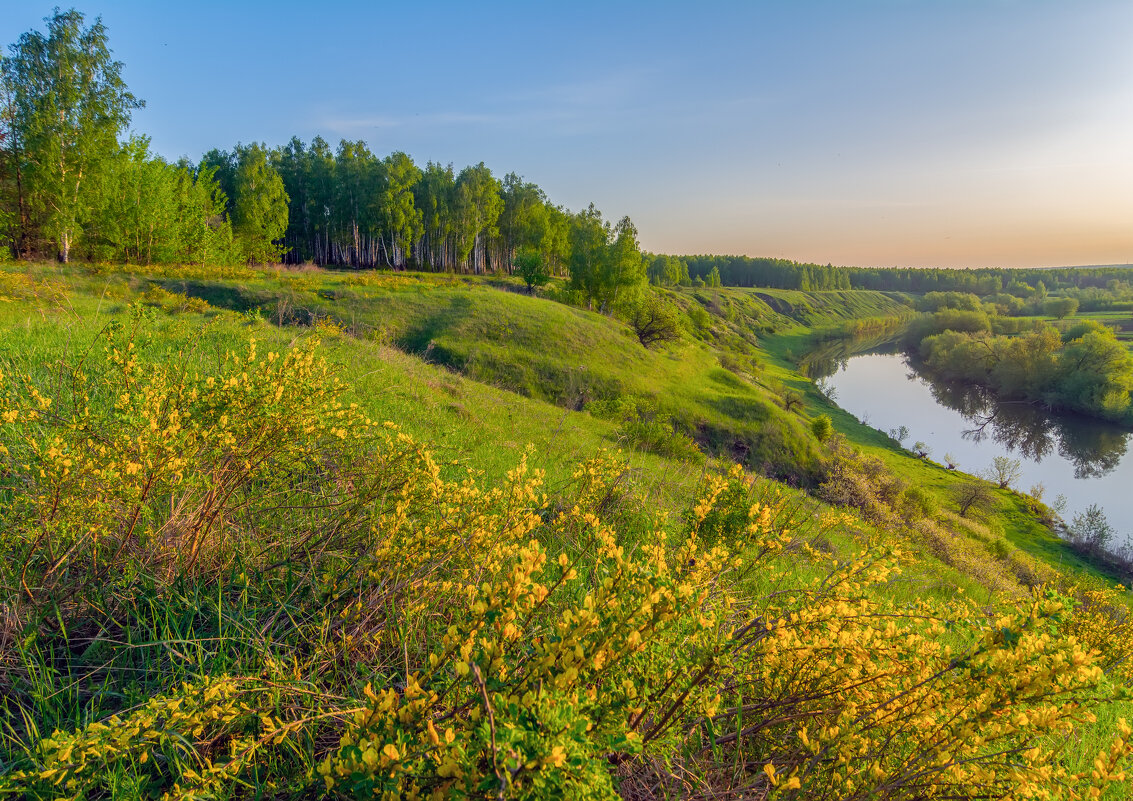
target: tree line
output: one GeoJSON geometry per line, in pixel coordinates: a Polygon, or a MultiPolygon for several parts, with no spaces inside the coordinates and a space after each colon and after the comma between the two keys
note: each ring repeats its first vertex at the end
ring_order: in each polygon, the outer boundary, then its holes
{"type": "Polygon", "coordinates": [[[296,137],[280,148],[256,143],[208,151],[199,162],[170,162],[152,153],[148,137],[127,134],[132,112],[144,106],[121,80],[122,64],[112,58],[106,29],[99,18],[86,27],[83,14],[72,9],[46,18],[46,32],[28,31],[0,57],[0,237],[14,257],[139,263],[240,263],[305,262],[362,268],[379,267],[480,273],[519,270],[531,288],[553,274],[570,275],[571,285],[590,305],[605,308],[626,288],[646,279],[635,226],[627,216],[612,224],[592,205],[577,214],[551,202],[542,189],[512,172],[499,179],[482,163],[460,169],[432,162],[420,167],[403,151],[379,158],[364,141],[341,141],[334,149],[319,136],[308,145],[296,137]]]}
{"type": "Polygon", "coordinates": [[[1061,291],[1080,299],[1083,310],[1114,308],[1114,302],[1133,304],[1130,284],[1133,280],[1133,268],[1121,266],[1082,268],[984,268],[978,269],[868,268],[827,265],[783,259],[728,255],[662,255],[649,256],[648,277],[653,284],[669,286],[704,284],[743,287],[766,287],[812,291],[863,289],[920,294],[932,292],[965,292],[984,298],[1007,295],[1025,299],[1045,298],[1048,292],[1061,291]]]}
{"type": "MultiPolygon", "coordinates": [[[[341,140],[334,150],[319,136],[308,145],[297,138],[267,154],[271,165],[278,174],[287,197],[287,224],[279,238],[287,261],[346,266],[408,268],[480,273],[512,268],[516,256],[522,249],[539,253],[551,271],[562,272],[568,267],[572,224],[585,226],[587,212],[577,216],[550,201],[542,189],[511,172],[499,180],[482,162],[455,172],[453,166],[430,162],[422,168],[401,151],[379,159],[364,141],[341,140]]],[[[225,163],[234,155],[214,151],[204,157],[207,163],[225,163]]]]}
{"type": "Polygon", "coordinates": [[[647,272],[650,283],[661,286],[706,286],[767,287],[808,291],[842,290],[852,288],[850,268],[799,262],[783,259],[728,255],[681,255],[649,254],[647,272]]]}

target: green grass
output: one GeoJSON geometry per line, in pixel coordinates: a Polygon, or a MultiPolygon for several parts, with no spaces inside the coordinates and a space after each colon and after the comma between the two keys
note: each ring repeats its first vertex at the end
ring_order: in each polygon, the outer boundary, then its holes
{"type": "MultiPolygon", "coordinates": [[[[710,454],[745,460],[750,466],[799,481],[813,481],[819,458],[815,444],[797,418],[780,410],[777,396],[759,381],[751,365],[732,363],[737,351],[720,349],[717,340],[732,334],[720,318],[712,317],[712,327],[674,347],[659,351],[643,349],[630,328],[618,319],[515,292],[515,285],[470,279],[448,280],[434,276],[399,274],[366,284],[358,275],[332,273],[312,278],[310,274],[240,283],[162,280],[162,286],[237,312],[261,307],[267,319],[279,322],[330,317],[359,339],[387,344],[484,384],[577,411],[594,401],[629,396],[645,397],[683,432],[700,442],[710,454]]],[[[726,301],[767,309],[753,294],[722,290],[726,301]]],[[[754,353],[755,344],[747,345],[747,355],[754,353]]]]}
{"type": "MultiPolygon", "coordinates": [[[[149,277],[142,271],[64,269],[40,264],[20,271],[68,287],[65,301],[51,314],[28,302],[0,304],[0,324],[11,331],[0,351],[42,361],[81,346],[108,320],[121,315],[131,299],[170,309],[177,305],[153,287],[208,302],[206,313],[162,314],[171,341],[184,342],[205,326],[198,350],[216,353],[237,345],[249,330],[279,347],[316,319],[334,319],[347,333],[326,340],[360,400],[373,415],[401,421],[411,433],[434,443],[439,451],[494,476],[502,475],[527,443],[534,443],[554,480],[564,480],[567,466],[601,446],[633,450],[616,423],[583,413],[592,402],[619,397],[645,398],[713,457],[741,461],[760,472],[805,484],[814,482],[822,455],[806,425],[818,414],[829,414],[836,430],[911,483],[932,491],[947,508],[949,487],[963,477],[932,462],[913,457],[881,431],[861,423],[822,396],[799,371],[797,360],[823,346],[846,352],[845,340],[832,338],[861,320],[898,324],[911,312],[906,295],[867,291],[813,292],[766,289],[676,289],[668,295],[685,313],[686,335],[681,343],[663,350],[644,349],[621,320],[522,293],[517,281],[431,274],[236,270],[228,278],[180,277],[171,269],[149,277]],[[795,411],[784,411],[784,395],[794,392],[803,400],[795,411]]],[[[997,491],[993,526],[1016,548],[1075,575],[1099,575],[1028,513],[1019,496],[997,491]]],[[[669,483],[688,485],[703,467],[634,451],[642,476],[665,476],[651,481],[658,499],[672,495],[669,483]]],[[[884,328],[853,340],[849,347],[868,348],[894,333],[884,328]]]]}
{"type": "MultiPolygon", "coordinates": [[[[450,479],[470,475],[498,484],[533,444],[532,466],[545,470],[550,497],[568,497],[575,466],[605,449],[621,449],[627,461],[622,492],[608,507],[628,550],[638,547],[660,518],[676,540],[706,472],[736,457],[771,476],[758,480],[751,499],[782,498],[800,540],[810,538],[829,507],[776,476],[807,484],[824,454],[806,424],[825,413],[855,446],[882,459],[895,474],[944,498],[958,476],[933,463],[912,457],[881,432],[862,424],[826,400],[796,366],[799,357],[861,320],[902,320],[910,308],[897,296],[871,292],[817,293],[735,289],[673,291],[669,297],[685,312],[686,338],[666,350],[644,350],[624,322],[517,291],[509,281],[431,275],[237,270],[225,278],[103,270],[18,265],[0,268],[0,369],[20,368],[49,388],[63,374],[60,364],[81,361],[107,326],[129,323],[132,304],[140,303],[151,318],[143,359],[213,367],[227,350],[243,351],[253,335],[264,353],[316,334],[349,387],[347,398],[375,419],[396,421],[406,433],[428,444],[450,479]],[[645,397],[704,447],[710,460],[675,460],[637,449],[618,423],[585,411],[595,400],[645,397]],[[790,391],[801,397],[795,410],[782,408],[790,391]]],[[[187,581],[140,597],[117,637],[134,656],[125,667],[172,680],[246,670],[264,610],[253,601],[216,597],[187,581]]],[[[117,709],[142,703],[154,685],[103,677],[101,686],[84,685],[82,676],[97,674],[108,640],[94,637],[95,644],[60,661],[57,654],[20,652],[21,664],[37,671],[39,726],[72,730],[117,709]]],[[[867,545],[900,544],[915,553],[902,572],[875,591],[896,608],[911,609],[922,599],[972,598],[985,605],[997,600],[985,577],[942,561],[908,532],[863,523],[839,527],[812,539],[812,546],[846,556],[867,545]]],[[[1007,571],[1015,550],[1055,566],[1074,579],[1102,580],[1029,515],[1018,496],[1000,491],[985,534],[971,532],[969,545],[995,570],[1007,571]]],[[[1087,765],[1127,707],[1107,705],[1097,725],[1078,728],[1067,762],[1087,765]]],[[[822,577],[827,569],[793,550],[784,559],[791,582],[798,587],[822,577]]],[[[744,588],[753,597],[773,595],[781,588],[756,573],[744,588]]],[[[364,681],[351,665],[340,665],[342,685],[364,681]]],[[[113,778],[129,796],[131,777],[113,778]]],[[[283,614],[298,614],[299,604],[283,603],[283,614]]]]}

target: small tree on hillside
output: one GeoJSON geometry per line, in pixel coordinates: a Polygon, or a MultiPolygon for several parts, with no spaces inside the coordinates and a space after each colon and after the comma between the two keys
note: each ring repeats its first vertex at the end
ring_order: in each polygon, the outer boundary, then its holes
{"type": "Polygon", "coordinates": [[[677,313],[673,306],[654,292],[648,291],[645,296],[634,308],[630,323],[640,342],[644,347],[648,348],[656,344],[678,340],[680,336],[677,313]]]}
{"type": "Polygon", "coordinates": [[[833,433],[832,419],[827,415],[823,414],[813,419],[811,423],[811,428],[812,432],[819,441],[824,443],[830,438],[833,433]]]}
{"type": "Polygon", "coordinates": [[[801,407],[803,402],[803,397],[801,393],[793,389],[787,389],[783,394],[781,400],[784,409],[789,412],[797,409],[801,407]]]}
{"type": "Polygon", "coordinates": [[[953,499],[958,506],[960,517],[967,517],[971,511],[985,511],[990,507],[993,497],[990,486],[985,481],[978,479],[973,479],[954,485],[950,491],[953,499]]]}
{"type": "Polygon", "coordinates": [[[1019,460],[1003,456],[998,456],[993,459],[991,466],[985,474],[988,480],[996,484],[999,489],[1008,489],[1022,477],[1022,467],[1019,460]]]}
{"type": "Polygon", "coordinates": [[[550,274],[542,255],[532,249],[524,249],[518,252],[514,260],[516,273],[526,284],[529,294],[533,294],[535,287],[545,285],[550,279],[550,274]]]}
{"type": "Polygon", "coordinates": [[[1075,514],[1072,522],[1067,530],[1070,541],[1077,546],[1093,550],[1104,550],[1117,532],[1108,521],[1102,509],[1097,504],[1092,504],[1082,513],[1075,514]]]}

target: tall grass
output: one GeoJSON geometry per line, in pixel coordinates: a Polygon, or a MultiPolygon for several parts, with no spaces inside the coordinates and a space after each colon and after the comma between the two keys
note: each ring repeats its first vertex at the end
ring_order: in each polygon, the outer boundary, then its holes
{"type": "Polygon", "coordinates": [[[705,471],[696,495],[677,515],[655,515],[635,502],[635,475],[616,453],[591,454],[554,488],[521,450],[507,475],[488,479],[452,470],[398,425],[370,416],[313,337],[276,349],[247,336],[219,352],[169,340],[141,308],[40,371],[5,361],[0,389],[0,572],[3,729],[0,793],[28,798],[273,796],[598,798],[619,795],[881,798],[1085,797],[1120,780],[1130,730],[1113,720],[1113,737],[1091,729],[1094,710],[1122,691],[1101,669],[1117,629],[1064,596],[1044,589],[1002,606],[893,591],[919,558],[901,548],[873,546],[861,521],[742,471],[705,471]],[[1059,737],[1080,736],[1080,752],[1062,754],[1059,737]]]}

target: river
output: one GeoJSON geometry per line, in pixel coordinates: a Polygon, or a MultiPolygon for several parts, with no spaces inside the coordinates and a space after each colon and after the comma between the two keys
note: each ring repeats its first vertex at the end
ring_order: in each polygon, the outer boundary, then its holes
{"type": "Polygon", "coordinates": [[[1039,483],[1045,488],[1044,501],[1053,506],[1059,495],[1065,499],[1064,519],[1068,522],[1094,504],[1100,507],[1118,534],[1117,541],[1133,539],[1133,454],[1128,453],[1129,430],[1081,417],[1051,414],[1026,403],[998,402],[981,389],[936,381],[917,373],[900,353],[870,353],[836,361],[824,381],[834,392],[834,402],[866,424],[887,432],[906,426],[905,448],[920,440],[928,445],[931,458],[943,464],[948,453],[961,471],[976,474],[988,470],[994,457],[1005,455],[1020,461],[1023,473],[1017,488],[1025,491],[1039,483]]]}

